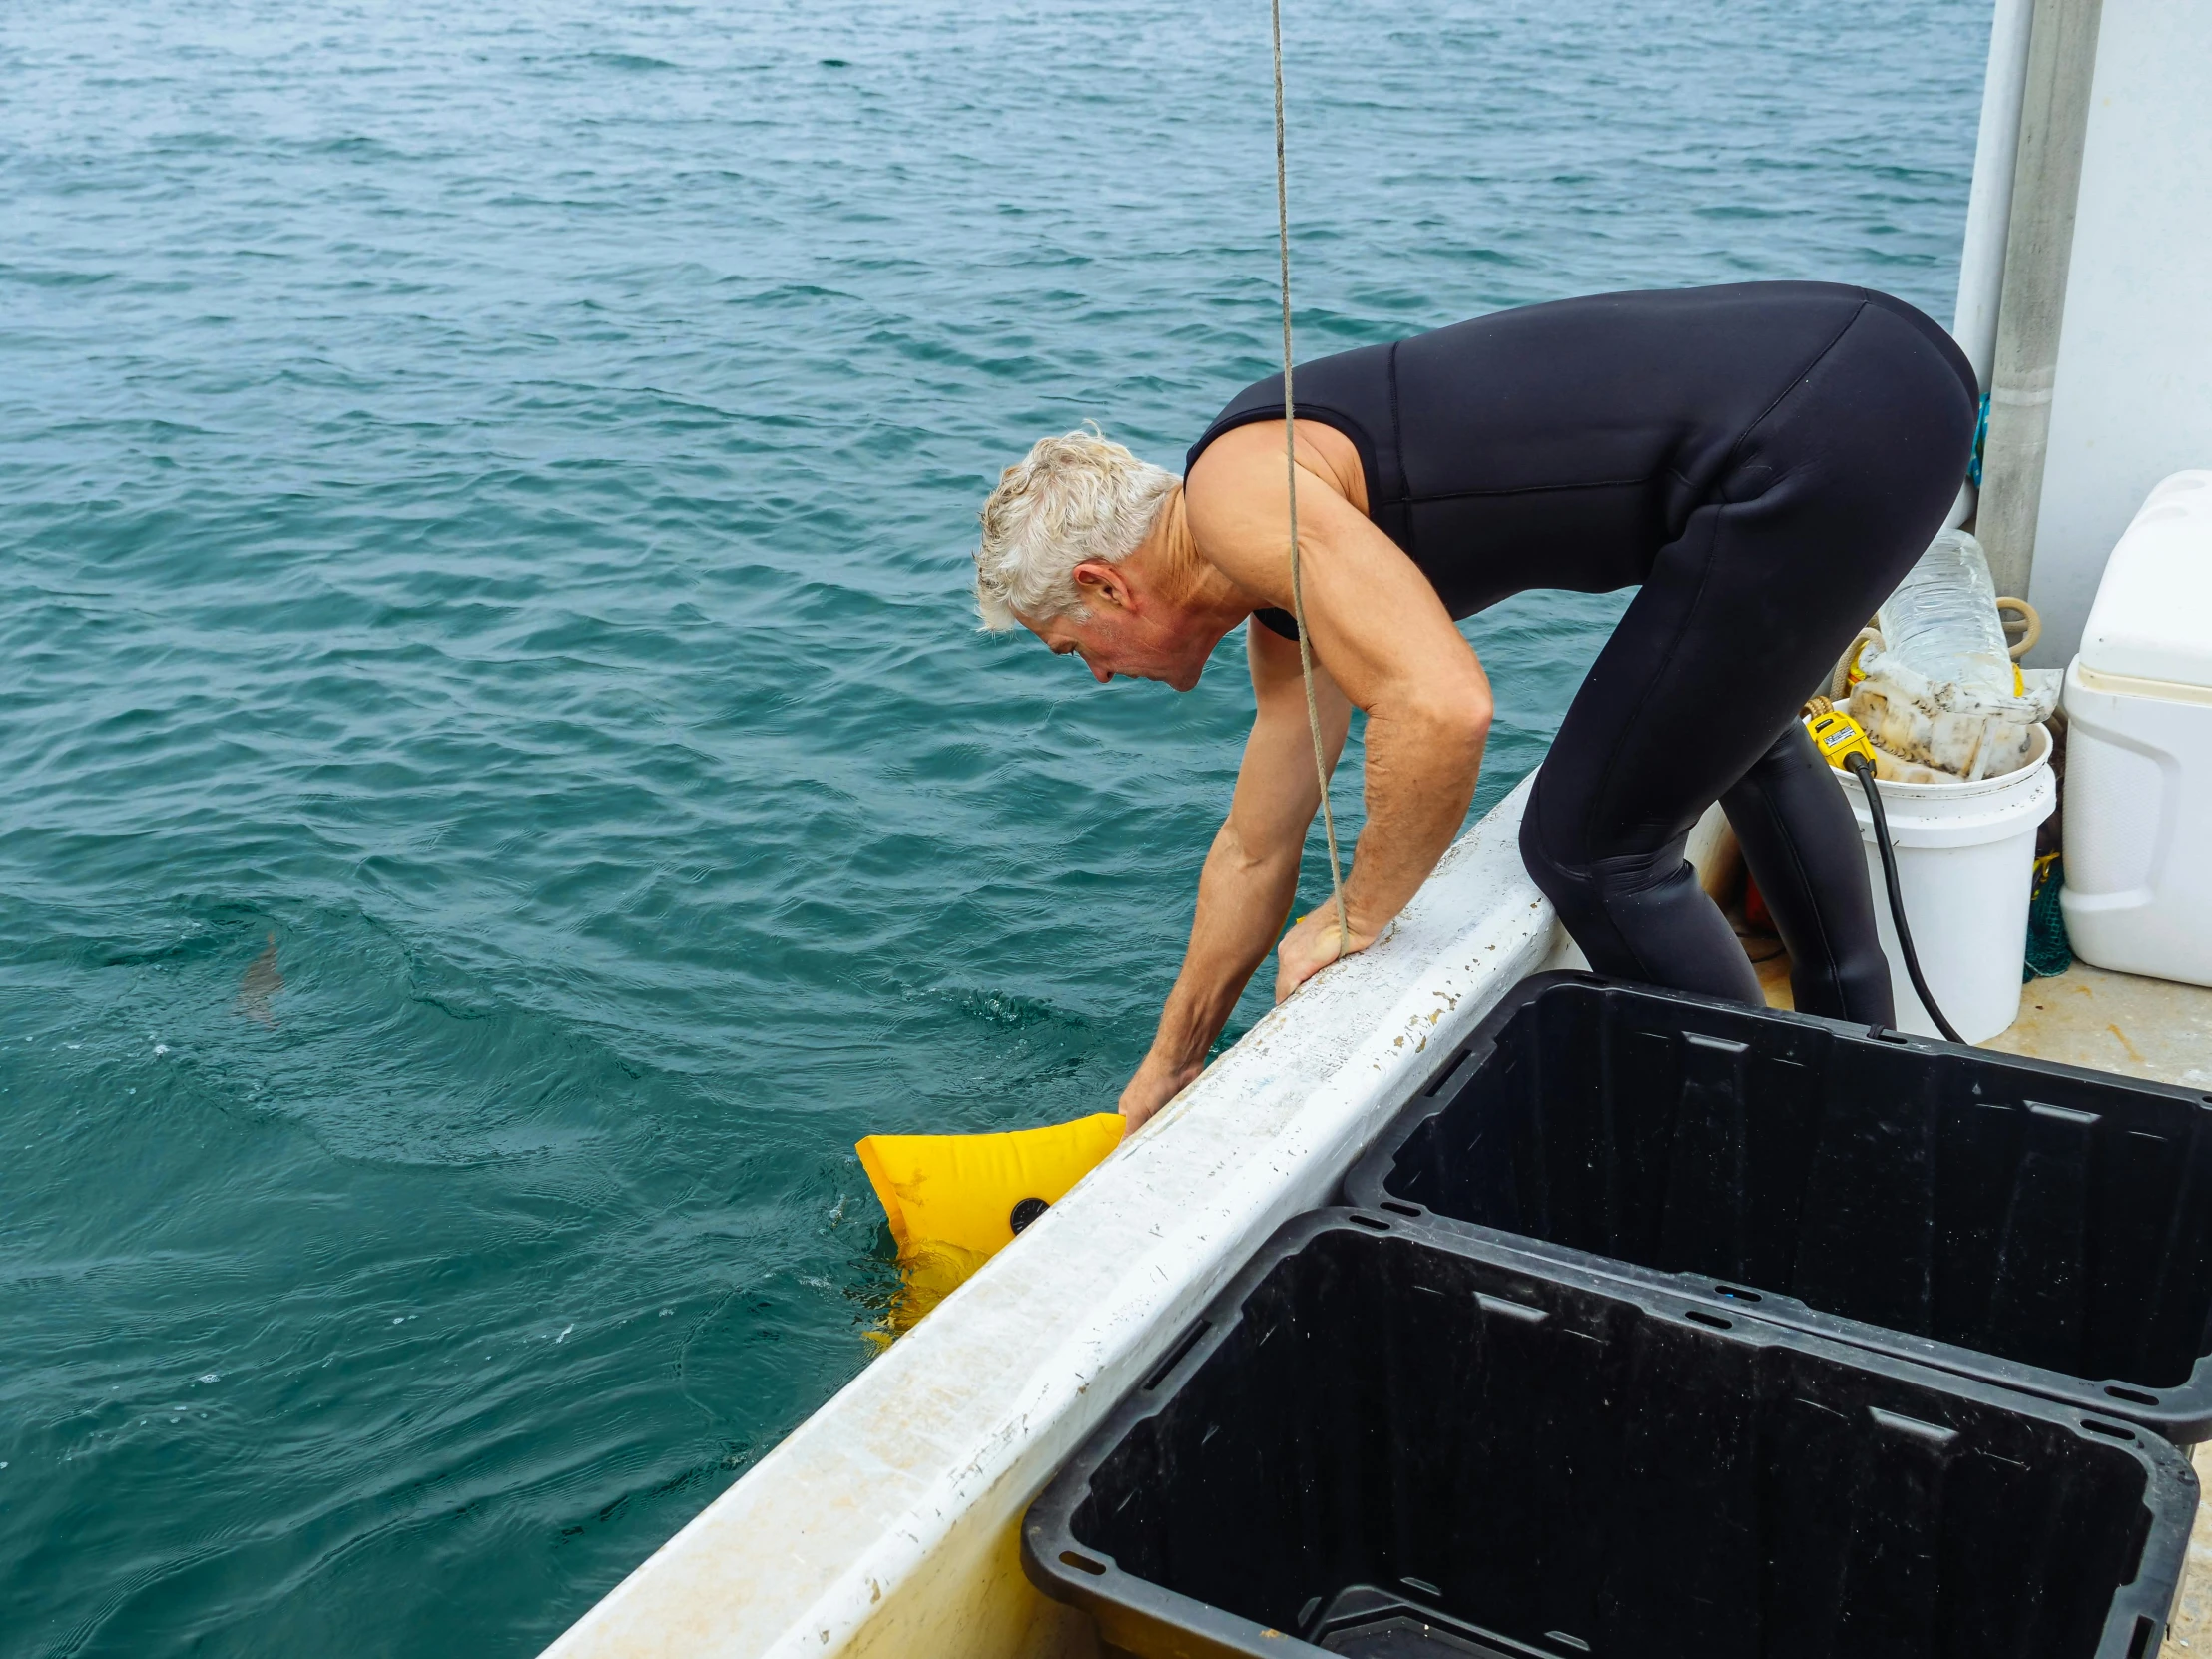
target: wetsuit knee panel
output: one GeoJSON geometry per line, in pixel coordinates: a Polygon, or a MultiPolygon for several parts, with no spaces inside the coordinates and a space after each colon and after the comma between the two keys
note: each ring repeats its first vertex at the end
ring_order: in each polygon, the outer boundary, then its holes
{"type": "Polygon", "coordinates": [[[1630,899],[1665,885],[1686,868],[1681,837],[1655,849],[1591,858],[1575,856],[1557,835],[1545,833],[1540,803],[1532,798],[1520,826],[1520,843],[1524,862],[1540,888],[1558,904],[1562,893],[1572,894],[1575,901],[1604,903],[1630,899]]]}

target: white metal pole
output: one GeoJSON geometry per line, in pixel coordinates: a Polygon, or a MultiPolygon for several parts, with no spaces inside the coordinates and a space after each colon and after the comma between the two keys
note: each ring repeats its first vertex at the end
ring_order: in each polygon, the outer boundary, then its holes
{"type": "MultiPolygon", "coordinates": [[[[1967,356],[1983,394],[1990,388],[2033,14],[2033,0],[1995,0],[1974,164],[1963,239],[1953,335],[1967,356]]],[[[1945,525],[1955,527],[1974,510],[1974,488],[1964,484],[1945,525]]]]}
{"type": "Polygon", "coordinates": [[[2028,594],[2084,145],[2090,110],[2102,0],[2035,0],[2004,258],[1995,351],[1988,379],[1988,416],[1975,533],[1984,546],[1999,594],[2028,594]]]}
{"type": "Polygon", "coordinates": [[[1968,358],[1983,391],[1989,387],[1994,354],[2006,240],[2009,227],[2033,9],[2032,0],[1996,0],[1962,251],[1953,334],[1968,358]]]}

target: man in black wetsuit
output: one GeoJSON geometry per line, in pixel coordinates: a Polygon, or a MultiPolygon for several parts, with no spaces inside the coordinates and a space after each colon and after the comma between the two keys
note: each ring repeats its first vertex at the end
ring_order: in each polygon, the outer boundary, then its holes
{"type": "MultiPolygon", "coordinates": [[[[1682,857],[1687,830],[1719,799],[1791,953],[1798,1008],[1873,1024],[1895,1017],[1857,830],[1844,799],[1795,718],[1801,704],[1940,526],[1966,469],[1978,399],[1970,368],[1944,331],[1905,302],[1858,287],[1778,282],[1590,297],[1513,310],[1299,367],[1296,446],[1305,605],[1331,765],[1357,706],[1367,711],[1367,820],[1345,887],[1352,949],[1373,941],[1428,875],[1464,820],[1491,718],[1490,687],[1453,622],[1523,589],[1639,590],[1571,705],[1530,798],[1520,838],[1528,869],[1598,972],[1758,1004],[1761,992],[1742,948],[1682,857]]],[[[1240,392],[1191,449],[1183,481],[1088,432],[1043,440],[1003,478],[984,509],[976,594],[987,627],[1023,625],[1105,681],[1123,673],[1191,688],[1216,643],[1245,621],[1257,712],[1229,816],[1206,861],[1189,949],[1150,1052],[1120,1102],[1135,1124],[1188,1084],[1286,915],[1318,794],[1291,609],[1281,376],[1240,392]]],[[[1278,945],[1278,1000],[1340,953],[1334,903],[1303,919],[1278,945]]]]}

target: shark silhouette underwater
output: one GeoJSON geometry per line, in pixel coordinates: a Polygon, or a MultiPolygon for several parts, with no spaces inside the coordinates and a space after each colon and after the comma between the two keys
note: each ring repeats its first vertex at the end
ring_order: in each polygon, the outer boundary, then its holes
{"type": "Polygon", "coordinates": [[[234,1005],[238,1012],[274,1029],[277,1022],[273,1006],[273,997],[284,989],[285,981],[277,967],[277,937],[273,930],[267,937],[267,948],[246,968],[234,1005]]]}

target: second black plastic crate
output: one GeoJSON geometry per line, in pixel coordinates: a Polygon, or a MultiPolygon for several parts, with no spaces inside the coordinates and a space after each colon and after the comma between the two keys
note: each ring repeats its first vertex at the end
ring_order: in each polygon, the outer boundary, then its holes
{"type": "Polygon", "coordinates": [[[2212,1435],[2212,1113],[2204,1093],[1566,973],[1518,985],[1356,1166],[1345,1186],[1352,1203],[1489,1228],[1534,1249],[1970,1376],[2119,1414],[2187,1443],[2212,1435]]]}
{"type": "Polygon", "coordinates": [[[2194,1512],[2195,1479],[2173,1445],[2121,1423],[1551,1262],[1469,1235],[1448,1236],[1342,1210],[1296,1219],[1263,1248],[1151,1377],[1119,1403],[1026,1515],[1024,1569],[1047,1593],[1091,1610],[1111,1647],[1149,1659],[1250,1659],[1320,1651],[1393,1659],[2141,1659],[2159,1644],[2194,1512]]]}

